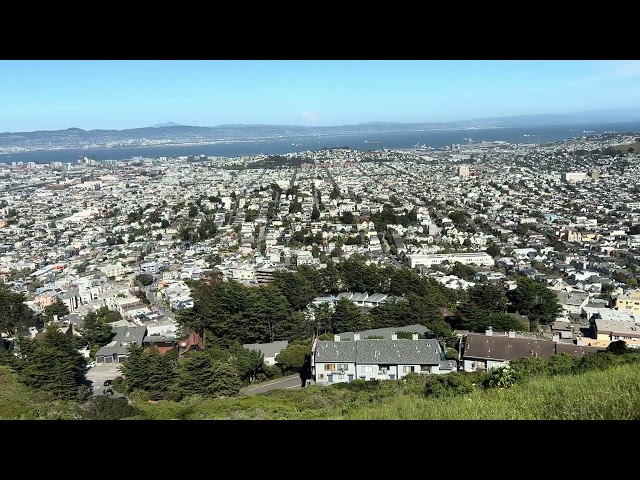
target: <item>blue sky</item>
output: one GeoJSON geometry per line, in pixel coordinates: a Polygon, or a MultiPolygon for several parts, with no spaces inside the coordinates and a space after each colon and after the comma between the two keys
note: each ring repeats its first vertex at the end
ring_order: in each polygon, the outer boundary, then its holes
{"type": "Polygon", "coordinates": [[[226,124],[342,125],[374,121],[433,122],[528,114],[559,113],[618,108],[640,108],[640,60],[597,61],[509,61],[373,60],[246,61],[214,60],[192,61],[0,61],[0,132],[65,129],[71,127],[87,129],[118,129],[142,127],[167,122],[207,126],[226,124]]]}

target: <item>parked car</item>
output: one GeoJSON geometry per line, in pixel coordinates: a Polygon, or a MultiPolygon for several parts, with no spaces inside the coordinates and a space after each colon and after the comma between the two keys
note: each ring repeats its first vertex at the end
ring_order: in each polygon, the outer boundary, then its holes
{"type": "Polygon", "coordinates": [[[105,386],[111,386],[113,381],[114,380],[105,380],[103,384],[105,386]]]}
{"type": "Polygon", "coordinates": [[[110,396],[114,395],[114,393],[113,389],[110,388],[106,388],[103,390],[103,394],[106,396],[110,396]]]}

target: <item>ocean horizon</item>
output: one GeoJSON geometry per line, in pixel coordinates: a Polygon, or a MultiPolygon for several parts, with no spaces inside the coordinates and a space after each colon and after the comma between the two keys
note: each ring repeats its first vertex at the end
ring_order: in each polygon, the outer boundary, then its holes
{"type": "Polygon", "coordinates": [[[75,162],[81,156],[94,157],[97,161],[112,160],[129,160],[135,157],[149,158],[187,156],[205,156],[230,158],[262,154],[275,155],[317,150],[322,148],[343,147],[367,151],[385,149],[409,149],[418,144],[437,149],[453,144],[467,144],[471,138],[474,143],[502,141],[512,144],[537,143],[552,143],[566,140],[570,138],[602,134],[606,132],[624,133],[629,132],[640,132],[640,121],[626,121],[593,124],[573,124],[521,127],[509,127],[424,131],[415,131],[369,134],[349,134],[318,137],[275,138],[258,141],[253,140],[191,145],[153,145],[149,146],[84,149],[44,150],[6,154],[0,154],[0,163],[22,162],[27,163],[75,162]]]}

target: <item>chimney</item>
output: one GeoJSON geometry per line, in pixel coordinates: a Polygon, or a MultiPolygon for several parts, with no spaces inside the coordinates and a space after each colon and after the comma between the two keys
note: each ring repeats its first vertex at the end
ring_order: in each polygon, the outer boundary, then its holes
{"type": "Polygon", "coordinates": [[[414,340],[418,340],[418,335],[417,333],[413,333],[412,335],[412,339],[414,340]]]}
{"type": "Polygon", "coordinates": [[[395,333],[394,332],[391,336],[391,340],[397,340],[397,334],[395,333]]]}
{"type": "Polygon", "coordinates": [[[552,340],[557,343],[561,342],[560,341],[560,334],[558,333],[554,333],[553,336],[552,340]]]}
{"type": "Polygon", "coordinates": [[[511,329],[508,333],[508,337],[511,338],[516,338],[516,332],[512,330],[511,329]]]}
{"type": "Polygon", "coordinates": [[[360,340],[360,334],[358,333],[354,333],[353,340],[356,341],[360,340]]]}
{"type": "Polygon", "coordinates": [[[340,336],[336,334],[334,336],[334,342],[340,342],[340,336]]]}
{"type": "Polygon", "coordinates": [[[492,328],[490,325],[486,330],[485,333],[486,336],[492,336],[493,333],[492,328]]]}

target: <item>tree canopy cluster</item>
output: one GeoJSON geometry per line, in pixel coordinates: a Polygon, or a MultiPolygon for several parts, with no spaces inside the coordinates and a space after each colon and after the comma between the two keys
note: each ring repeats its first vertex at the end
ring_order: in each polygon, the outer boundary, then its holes
{"type": "Polygon", "coordinates": [[[236,396],[243,385],[247,385],[257,380],[265,380],[280,375],[280,371],[264,363],[264,357],[260,352],[243,348],[239,343],[235,342],[226,347],[213,345],[201,351],[190,352],[183,358],[179,358],[176,351],[162,353],[156,348],[144,348],[133,344],[129,349],[129,356],[121,368],[124,386],[127,392],[139,391],[144,392],[152,399],[170,399],[177,400],[185,396],[200,395],[213,398],[236,396]]]}
{"type": "Polygon", "coordinates": [[[233,281],[198,282],[193,284],[194,307],[180,313],[176,319],[185,331],[196,331],[217,345],[227,345],[231,342],[248,343],[264,343],[278,340],[303,341],[321,333],[333,333],[414,324],[421,324],[447,337],[450,333],[438,307],[454,307],[456,293],[433,280],[406,269],[367,265],[358,257],[336,264],[329,262],[327,268],[319,270],[308,266],[301,266],[295,271],[277,271],[271,284],[249,287],[233,281]],[[397,302],[386,303],[365,313],[350,300],[337,301],[332,311],[326,304],[310,310],[306,307],[318,296],[338,293],[344,291],[378,293],[398,297],[397,302]]]}

